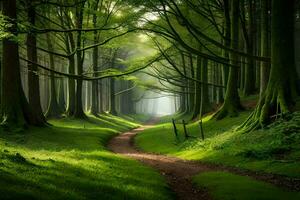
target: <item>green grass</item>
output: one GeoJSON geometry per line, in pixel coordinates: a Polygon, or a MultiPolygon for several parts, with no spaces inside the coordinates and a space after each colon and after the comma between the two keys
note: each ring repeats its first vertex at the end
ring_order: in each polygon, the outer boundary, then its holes
{"type": "Polygon", "coordinates": [[[122,118],[132,122],[145,123],[150,120],[151,120],[152,116],[151,115],[143,114],[131,114],[129,115],[123,115],[121,116],[122,118]]]}
{"type": "Polygon", "coordinates": [[[296,200],[300,199],[300,192],[292,192],[286,191],[267,183],[255,180],[249,177],[236,175],[230,173],[224,172],[206,172],[208,173],[203,173],[193,178],[193,180],[196,185],[207,188],[214,200],[287,200],[296,200]]]}
{"type": "Polygon", "coordinates": [[[31,128],[22,133],[0,133],[0,199],[23,200],[30,199],[132,199],[171,199],[172,195],[162,177],[156,172],[149,168],[142,165],[136,161],[119,156],[111,153],[105,149],[105,145],[109,139],[121,132],[135,127],[139,125],[120,118],[108,116],[103,116],[99,119],[91,117],[86,121],[70,119],[54,120],[50,121],[53,126],[45,128],[31,128]]]}
{"type": "Polygon", "coordinates": [[[153,128],[145,131],[137,136],[135,140],[137,146],[145,151],[171,155],[190,160],[196,160],[254,170],[262,171],[294,177],[300,177],[300,114],[296,113],[290,119],[280,121],[264,129],[245,134],[235,131],[234,128],[241,124],[248,116],[250,111],[242,112],[238,118],[228,118],[219,121],[209,120],[210,116],[206,117],[203,124],[206,141],[199,140],[200,131],[198,123],[194,122],[187,126],[189,134],[198,138],[196,139],[192,138],[185,141],[183,134],[182,124],[177,124],[180,136],[176,140],[171,123],[160,124],[153,128]]]}
{"type": "Polygon", "coordinates": [[[184,120],[187,122],[191,120],[192,116],[192,113],[174,113],[176,114],[163,116],[159,119],[158,124],[160,124],[167,123],[172,121],[172,119],[179,120],[181,121],[184,120]]]}
{"type": "MultiPolygon", "coordinates": [[[[188,147],[194,142],[198,142],[198,140],[193,140],[193,139],[186,141],[184,137],[182,123],[180,119],[176,121],[177,128],[179,132],[179,137],[175,138],[173,127],[172,123],[166,123],[160,124],[155,127],[151,129],[146,130],[135,138],[135,141],[138,146],[139,147],[148,152],[152,152],[173,155],[181,156],[185,157],[184,155],[188,147]]],[[[227,118],[226,120],[216,121],[210,121],[211,116],[207,116],[207,117],[203,119],[204,125],[203,125],[205,136],[206,138],[210,138],[220,134],[227,130],[232,128],[232,124],[236,123],[239,124],[248,116],[248,112],[243,114],[238,118],[227,118]]],[[[190,136],[199,137],[200,133],[199,124],[196,122],[192,123],[187,126],[188,133],[190,136]]]]}

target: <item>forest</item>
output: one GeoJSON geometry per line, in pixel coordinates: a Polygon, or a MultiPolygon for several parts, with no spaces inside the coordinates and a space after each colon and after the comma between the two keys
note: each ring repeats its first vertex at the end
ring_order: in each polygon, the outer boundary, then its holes
{"type": "Polygon", "coordinates": [[[173,199],[186,200],[296,200],[300,198],[300,0],[294,0],[0,0],[0,200],[92,200],[96,199],[111,200],[169,200],[173,199]]]}

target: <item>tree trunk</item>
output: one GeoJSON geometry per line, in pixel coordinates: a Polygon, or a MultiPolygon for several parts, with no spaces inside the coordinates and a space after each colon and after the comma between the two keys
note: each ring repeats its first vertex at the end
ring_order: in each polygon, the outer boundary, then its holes
{"type": "MultiPolygon", "coordinates": [[[[92,95],[91,110],[91,114],[97,116],[99,111],[98,108],[99,107],[98,102],[99,104],[98,98],[99,94],[98,92],[99,90],[98,81],[96,80],[92,82],[92,95]]],[[[99,47],[95,47],[93,50],[93,70],[95,73],[98,69],[98,63],[99,47]]],[[[93,14],[93,24],[94,28],[97,28],[97,14],[93,14]]],[[[96,45],[99,41],[98,35],[98,31],[95,31],[94,34],[94,42],[96,45]]],[[[94,11],[96,12],[98,9],[99,0],[95,1],[94,11]]],[[[98,74],[94,74],[95,78],[97,75],[98,74]]]]}
{"type": "Polygon", "coordinates": [[[60,108],[64,113],[66,109],[65,94],[65,81],[62,77],[59,81],[59,92],[58,103],[60,108]]]}
{"type": "MultiPolygon", "coordinates": [[[[40,87],[39,80],[38,69],[35,63],[37,63],[37,50],[36,46],[37,44],[36,35],[33,33],[28,33],[27,38],[27,54],[28,60],[32,61],[34,63],[28,63],[28,91],[29,103],[32,108],[34,108],[33,112],[34,112],[36,116],[36,120],[38,120],[38,123],[42,125],[42,124],[46,123],[46,121],[42,110],[40,96],[40,87]]],[[[35,9],[31,4],[28,9],[28,19],[31,25],[35,27],[35,20],[36,14],[35,9]]]]}
{"type": "MultiPolygon", "coordinates": [[[[69,78],[68,81],[68,97],[67,114],[69,116],[73,116],[75,112],[75,98],[76,94],[75,89],[75,80],[71,78],[69,78]]],[[[73,55],[69,58],[68,62],[69,62],[68,68],[68,72],[71,74],[75,74],[75,59],[73,55]]]]}
{"type": "MultiPolygon", "coordinates": [[[[270,57],[269,33],[268,33],[270,21],[269,23],[269,14],[268,14],[270,7],[270,1],[268,0],[266,0],[261,2],[262,3],[261,18],[262,21],[261,26],[261,55],[264,57],[270,57]]],[[[261,64],[260,83],[260,96],[262,96],[267,87],[268,82],[269,78],[270,70],[270,64],[266,62],[262,62],[261,64]]]]}
{"type": "Polygon", "coordinates": [[[204,114],[209,112],[213,109],[212,108],[209,97],[209,91],[208,84],[205,84],[206,83],[208,83],[208,60],[204,58],[202,60],[201,77],[201,81],[203,84],[201,84],[201,98],[202,112],[200,113],[204,114]]]}
{"type": "Polygon", "coordinates": [[[2,121],[1,126],[11,131],[18,130],[19,128],[23,128],[29,125],[44,125],[31,109],[27,101],[22,87],[20,73],[19,52],[18,48],[18,44],[15,39],[17,35],[17,26],[16,21],[17,17],[16,8],[16,0],[11,0],[3,4],[3,15],[8,17],[10,24],[5,31],[12,35],[10,38],[3,38],[3,50],[2,73],[2,80],[1,84],[2,88],[1,105],[2,121]]]}
{"type": "MultiPolygon", "coordinates": [[[[61,110],[57,100],[57,93],[56,88],[57,90],[55,76],[54,72],[50,72],[50,98],[47,110],[45,116],[48,118],[57,118],[61,117],[63,111],[61,110]]],[[[48,38],[46,38],[49,51],[53,51],[54,50],[51,39],[49,33],[45,36],[48,38]]],[[[55,70],[55,63],[53,54],[50,53],[49,55],[50,61],[50,68],[51,70],[55,70]]]]}
{"type": "MultiPolygon", "coordinates": [[[[238,92],[238,69],[235,67],[230,67],[229,73],[229,77],[223,106],[220,109],[214,116],[217,120],[221,119],[227,116],[231,116],[231,117],[239,115],[238,114],[238,112],[241,108],[240,100],[238,92]]],[[[239,0],[231,0],[231,17],[232,21],[231,26],[231,48],[234,49],[238,49],[239,45],[239,0]]],[[[230,62],[233,66],[237,66],[239,65],[238,60],[238,55],[231,53],[230,56],[230,62]]]]}
{"type": "MultiPolygon", "coordinates": [[[[198,82],[196,82],[195,87],[195,105],[193,114],[192,119],[196,119],[199,116],[200,112],[201,96],[201,84],[198,82]]],[[[196,79],[200,81],[201,79],[201,74],[202,62],[202,58],[199,56],[197,56],[197,62],[196,75],[196,79]]]]}
{"type": "MultiPolygon", "coordinates": [[[[77,118],[81,119],[86,118],[86,116],[83,109],[82,92],[83,84],[83,80],[81,79],[77,79],[76,90],[75,106],[74,117],[77,118]]],[[[80,76],[82,76],[83,72],[84,52],[82,51],[78,51],[76,55],[77,61],[77,74],[80,76]]],[[[76,10],[76,18],[77,28],[82,30],[84,2],[81,6],[80,4],[79,6],[76,10]]],[[[79,31],[77,33],[77,48],[80,49],[82,44],[82,33],[83,32],[79,31]]]]}
{"type": "MultiPolygon", "coordinates": [[[[247,62],[245,66],[245,81],[243,89],[243,94],[246,96],[250,96],[248,95],[254,94],[255,90],[255,69],[254,60],[251,58],[247,58],[246,60],[247,62]]],[[[248,55],[254,55],[255,31],[254,14],[254,6],[255,2],[251,0],[248,0],[248,9],[249,21],[248,40],[246,43],[246,50],[248,55]]]]}
{"type": "MultiPolygon", "coordinates": [[[[98,92],[99,88],[98,86],[98,82],[97,80],[92,82],[92,99],[91,112],[92,114],[97,116],[98,114],[98,92]]],[[[93,71],[96,72],[98,69],[98,49],[97,47],[93,49],[93,71]]],[[[94,74],[94,76],[98,76],[95,74],[94,74]]]]}
{"type": "Polygon", "coordinates": [[[113,115],[117,115],[116,106],[115,91],[115,82],[114,78],[110,78],[110,107],[109,111],[110,109],[109,113],[113,115]]]}
{"type": "Polygon", "coordinates": [[[99,80],[98,83],[97,81],[98,87],[100,91],[98,94],[99,98],[98,96],[99,100],[98,101],[99,112],[100,114],[104,113],[104,101],[103,94],[104,96],[103,91],[104,91],[103,87],[104,89],[103,84],[104,84],[103,80],[99,80]]]}
{"type": "MultiPolygon", "coordinates": [[[[115,80],[114,78],[110,78],[110,104],[109,113],[113,115],[117,115],[116,106],[115,89],[115,80]]],[[[111,62],[111,68],[113,69],[115,66],[115,61],[117,53],[117,51],[113,53],[113,56],[111,62]]]]}
{"type": "MultiPolygon", "coordinates": [[[[231,27],[230,10],[230,5],[229,0],[224,0],[224,15],[225,33],[225,40],[223,41],[225,46],[229,48],[231,44],[231,27]]],[[[226,94],[226,89],[228,81],[229,73],[229,66],[227,65],[223,65],[222,70],[222,76],[223,84],[225,87],[223,91],[223,94],[226,94]]],[[[229,54],[227,51],[223,50],[224,58],[226,58],[229,62],[229,54]]]]}
{"type": "MultiPolygon", "coordinates": [[[[189,109],[189,99],[188,92],[189,84],[188,80],[184,77],[183,78],[183,88],[182,86],[183,95],[182,99],[183,99],[182,103],[183,105],[182,110],[182,114],[184,114],[188,113],[189,109]]],[[[183,53],[181,53],[181,57],[183,70],[184,76],[187,76],[186,64],[185,57],[183,53]]]]}
{"type": "Polygon", "coordinates": [[[294,99],[296,95],[296,72],[294,56],[294,4],[294,0],[287,1],[283,0],[272,0],[272,22],[271,35],[272,35],[271,42],[271,68],[269,81],[266,90],[261,97],[255,110],[247,120],[241,127],[245,131],[250,131],[257,128],[262,127],[270,123],[272,119],[276,118],[279,114],[283,115],[292,111],[295,104],[294,99]]]}
{"type": "MultiPolygon", "coordinates": [[[[192,80],[188,80],[189,84],[188,92],[189,98],[189,113],[193,112],[194,111],[195,103],[195,82],[192,80]]],[[[190,69],[190,76],[191,78],[195,78],[194,66],[193,62],[193,58],[191,54],[189,54],[189,59],[190,65],[189,63],[190,69]]]]}

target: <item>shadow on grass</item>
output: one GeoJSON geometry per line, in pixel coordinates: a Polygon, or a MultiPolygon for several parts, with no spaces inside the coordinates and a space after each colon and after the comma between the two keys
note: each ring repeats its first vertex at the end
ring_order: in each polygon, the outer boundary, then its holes
{"type": "Polygon", "coordinates": [[[10,163],[17,166],[11,167],[9,163],[5,165],[4,170],[0,169],[0,189],[1,199],[168,199],[171,193],[165,188],[167,187],[157,173],[147,169],[146,167],[139,165],[136,161],[124,159],[109,153],[97,153],[92,155],[82,155],[83,159],[74,159],[70,158],[66,155],[63,161],[58,159],[50,162],[34,160],[41,167],[34,168],[21,164],[10,163]]]}
{"type": "Polygon", "coordinates": [[[105,145],[110,138],[119,133],[121,128],[125,130],[134,127],[133,123],[124,121],[125,126],[123,126],[120,119],[115,120],[114,116],[105,116],[106,121],[91,117],[87,120],[62,119],[60,120],[50,120],[54,126],[43,128],[36,128],[32,127],[24,133],[5,134],[0,134],[0,156],[0,199],[26,200],[39,199],[131,199],[147,199],[151,200],[160,199],[171,199],[171,194],[164,181],[159,174],[133,160],[123,158],[115,155],[105,150],[105,145]],[[112,129],[118,127],[118,130],[112,129]]]}
{"type": "Polygon", "coordinates": [[[97,117],[90,115],[89,115],[87,119],[82,120],[80,119],[66,118],[59,120],[50,120],[50,123],[56,126],[62,127],[79,128],[85,129],[102,128],[106,128],[121,132],[137,127],[138,125],[136,124],[120,118],[119,117],[106,114],[102,114],[104,115],[100,115],[97,117]]]}

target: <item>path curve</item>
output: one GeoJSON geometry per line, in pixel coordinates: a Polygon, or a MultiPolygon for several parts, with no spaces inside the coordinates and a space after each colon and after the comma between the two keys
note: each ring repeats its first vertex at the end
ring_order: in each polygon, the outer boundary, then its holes
{"type": "Polygon", "coordinates": [[[137,150],[134,145],[134,137],[139,133],[149,128],[153,128],[154,121],[141,127],[125,133],[113,138],[108,145],[108,149],[115,153],[124,155],[140,161],[158,170],[166,179],[170,187],[174,192],[179,200],[208,200],[212,199],[205,188],[194,187],[191,180],[193,176],[203,172],[212,171],[225,171],[245,176],[249,176],[262,181],[268,182],[275,185],[296,191],[300,191],[300,179],[294,179],[283,176],[258,172],[223,166],[183,160],[178,158],[162,155],[147,153],[137,150]]]}
{"type": "Polygon", "coordinates": [[[138,160],[158,170],[166,179],[170,187],[177,196],[177,199],[182,200],[209,200],[211,199],[208,193],[205,189],[201,189],[194,187],[190,179],[195,175],[201,172],[207,171],[209,169],[207,167],[189,163],[189,162],[179,159],[162,155],[159,155],[144,153],[134,148],[133,139],[137,134],[149,128],[154,127],[151,125],[146,125],[141,127],[125,133],[118,136],[112,139],[109,143],[108,148],[112,151],[116,153],[124,155],[138,160]]]}

